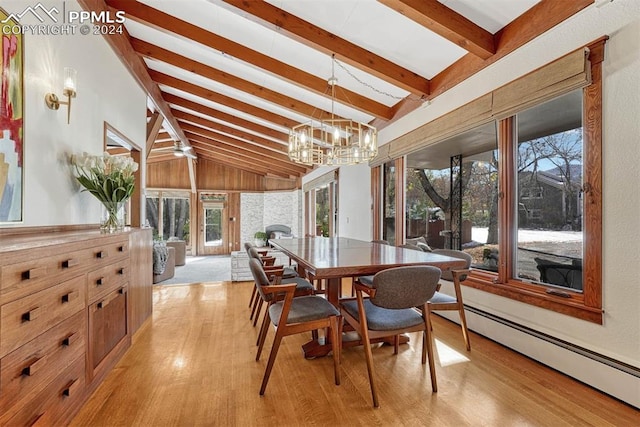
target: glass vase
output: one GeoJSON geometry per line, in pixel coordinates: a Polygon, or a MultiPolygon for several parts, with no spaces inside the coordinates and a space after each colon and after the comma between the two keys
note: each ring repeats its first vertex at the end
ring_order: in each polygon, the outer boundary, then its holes
{"type": "Polygon", "coordinates": [[[102,213],[100,225],[101,225],[101,231],[107,233],[112,233],[120,231],[124,228],[125,210],[125,202],[102,202],[102,213]]]}

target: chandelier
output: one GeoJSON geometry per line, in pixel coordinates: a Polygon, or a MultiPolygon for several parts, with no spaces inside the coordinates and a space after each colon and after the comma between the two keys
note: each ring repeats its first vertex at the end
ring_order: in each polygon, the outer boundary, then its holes
{"type": "Polygon", "coordinates": [[[334,109],[337,80],[334,73],[335,55],[332,55],[332,74],[327,83],[331,89],[331,118],[314,120],[313,117],[307,122],[292,127],[289,136],[288,154],[290,159],[295,162],[306,165],[352,165],[369,161],[377,155],[377,129],[369,124],[350,119],[335,118],[334,109]]]}

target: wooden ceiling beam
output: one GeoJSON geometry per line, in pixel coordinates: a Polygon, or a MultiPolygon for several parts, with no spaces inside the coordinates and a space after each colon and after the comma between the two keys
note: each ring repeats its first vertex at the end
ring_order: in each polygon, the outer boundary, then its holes
{"type": "Polygon", "coordinates": [[[165,149],[169,149],[169,148],[173,149],[174,145],[174,141],[168,141],[164,142],[156,142],[153,147],[152,152],[156,152],[159,150],[165,149]]]}
{"type": "MultiPolygon", "coordinates": [[[[177,121],[171,114],[169,106],[162,97],[160,90],[150,77],[146,65],[142,59],[133,49],[129,41],[129,35],[125,29],[122,34],[115,33],[102,35],[122,62],[132,75],[146,92],[156,106],[176,135],[185,145],[189,144],[186,137],[178,125],[177,121]]],[[[78,0],[79,4],[84,10],[98,12],[104,11],[114,13],[103,0],[78,0]]]]}
{"type": "Polygon", "coordinates": [[[436,0],[377,0],[381,3],[423,26],[431,31],[456,44],[478,57],[486,59],[496,53],[496,48],[493,35],[467,18],[450,9],[436,0]]]}
{"type": "Polygon", "coordinates": [[[286,169],[281,168],[269,161],[260,159],[250,154],[243,153],[236,149],[218,141],[213,140],[204,136],[187,133],[192,142],[198,145],[198,150],[207,151],[211,153],[227,156],[231,160],[244,163],[250,168],[260,168],[262,174],[273,173],[283,177],[300,176],[286,169]]]}
{"type": "MultiPolygon", "coordinates": [[[[310,116],[316,115],[320,117],[332,117],[331,111],[326,111],[316,106],[306,103],[277,91],[254,83],[231,74],[157,46],[139,39],[131,38],[130,42],[136,52],[145,57],[163,62],[196,74],[201,76],[265,100],[297,113],[310,116]]],[[[337,119],[342,117],[335,116],[337,119]]]]}
{"type": "Polygon", "coordinates": [[[288,144],[288,133],[283,132],[230,114],[203,105],[172,94],[164,93],[164,99],[170,104],[192,110],[234,125],[251,130],[260,134],[268,136],[288,144]]]}
{"type": "Polygon", "coordinates": [[[180,121],[193,123],[207,128],[217,132],[221,132],[229,135],[235,138],[243,139],[254,144],[258,147],[262,147],[269,150],[273,150],[272,153],[287,154],[287,146],[283,144],[272,141],[241,130],[220,124],[220,123],[209,120],[196,115],[176,110],[172,110],[175,117],[180,121]]]}
{"type": "Polygon", "coordinates": [[[335,54],[338,59],[412,93],[419,96],[429,95],[429,80],[419,75],[342,38],[295,16],[264,1],[228,0],[216,0],[216,4],[226,4],[242,11],[249,15],[242,14],[242,16],[264,25],[271,29],[277,28],[278,32],[286,35],[306,45],[330,55],[335,54]]]}
{"type": "Polygon", "coordinates": [[[190,139],[195,135],[202,136],[234,149],[239,153],[250,155],[258,159],[263,159],[291,171],[294,174],[304,174],[308,171],[307,167],[293,163],[287,155],[277,153],[236,139],[189,123],[182,122],[183,129],[190,139]]]}
{"type": "Polygon", "coordinates": [[[558,1],[554,0],[542,0],[495,34],[494,38],[496,42],[496,53],[485,60],[471,54],[466,55],[432,78],[430,99],[441,94],[524,45],[593,3],[593,0],[558,1]]]}
{"type": "Polygon", "coordinates": [[[164,161],[168,161],[173,160],[178,158],[173,155],[174,154],[157,154],[153,151],[146,162],[147,164],[151,163],[155,163],[164,161]]]}
{"type": "MultiPolygon", "coordinates": [[[[268,172],[268,168],[256,167],[258,166],[253,167],[245,162],[241,162],[236,160],[233,156],[228,155],[215,150],[209,150],[202,153],[201,157],[206,160],[221,164],[221,165],[237,169],[254,174],[259,175],[266,176],[268,172]]],[[[286,177],[283,175],[279,175],[279,177],[286,177]]]]}
{"type": "Polygon", "coordinates": [[[159,131],[163,123],[164,118],[162,116],[159,111],[155,111],[147,123],[146,144],[146,157],[148,158],[151,151],[159,133],[159,131]]]}
{"type": "Polygon", "coordinates": [[[149,74],[154,81],[158,84],[174,88],[220,104],[273,123],[286,128],[290,128],[299,124],[299,122],[241,101],[188,82],[162,73],[154,70],[149,70],[149,74]]]}
{"type": "MultiPolygon", "coordinates": [[[[330,94],[327,90],[327,80],[318,77],[252,49],[158,10],[139,2],[128,0],[107,0],[107,3],[115,9],[126,12],[127,19],[131,19],[166,33],[172,33],[195,41],[203,45],[244,61],[288,81],[293,84],[330,98],[330,94]]],[[[342,87],[335,96],[340,101],[366,113],[382,119],[391,119],[390,107],[342,87]]]]}

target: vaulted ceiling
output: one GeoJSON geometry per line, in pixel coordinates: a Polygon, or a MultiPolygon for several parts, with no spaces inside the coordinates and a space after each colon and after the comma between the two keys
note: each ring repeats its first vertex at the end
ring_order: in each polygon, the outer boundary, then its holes
{"type": "Polygon", "coordinates": [[[173,149],[175,144],[191,146],[196,157],[266,176],[297,179],[310,171],[309,167],[291,162],[287,155],[288,129],[299,123],[331,114],[370,123],[381,128],[412,111],[591,4],[593,0],[278,0],[261,1],[241,0],[105,0],[78,0],[85,9],[122,11],[126,13],[125,33],[104,36],[149,95],[148,162],[174,160],[173,149]],[[338,80],[336,103],[332,101],[327,81],[333,70],[338,80]]]}

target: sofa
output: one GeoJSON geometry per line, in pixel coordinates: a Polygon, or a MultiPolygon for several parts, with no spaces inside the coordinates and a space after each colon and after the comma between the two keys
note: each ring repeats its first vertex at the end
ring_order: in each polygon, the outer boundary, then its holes
{"type": "Polygon", "coordinates": [[[167,246],[167,259],[165,265],[164,271],[159,274],[153,273],[153,283],[155,284],[171,278],[175,275],[175,266],[176,252],[175,248],[171,247],[172,246],[167,246]]]}
{"type": "Polygon", "coordinates": [[[173,247],[175,250],[175,266],[182,266],[186,264],[186,242],[183,240],[169,240],[165,242],[167,247],[173,247]]]}

